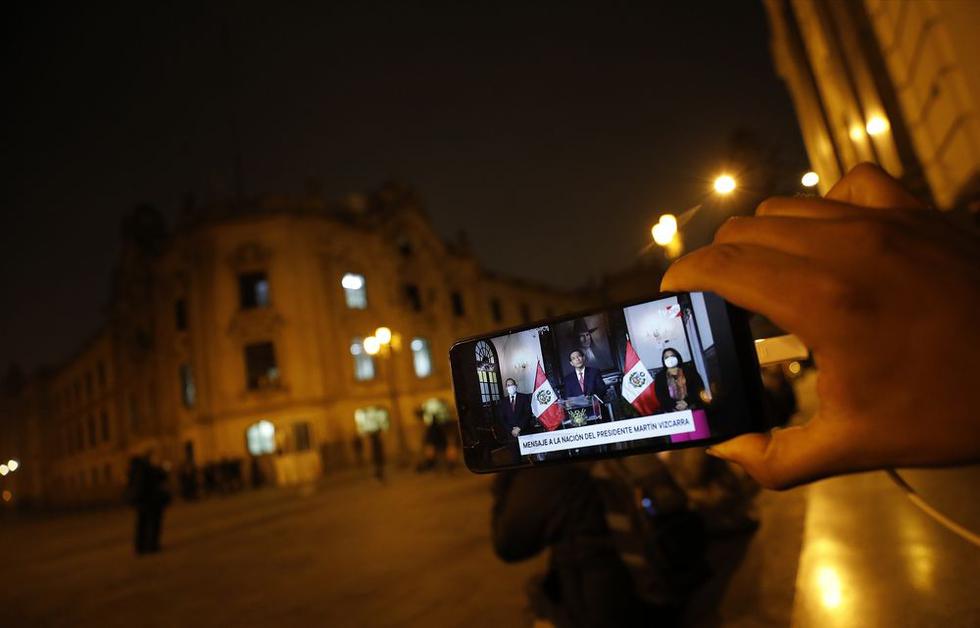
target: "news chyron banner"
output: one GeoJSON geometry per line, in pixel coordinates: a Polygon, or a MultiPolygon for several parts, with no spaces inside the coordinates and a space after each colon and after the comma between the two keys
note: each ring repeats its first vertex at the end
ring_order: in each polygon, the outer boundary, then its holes
{"type": "Polygon", "coordinates": [[[540,433],[518,436],[521,455],[529,455],[608,444],[693,432],[696,428],[692,411],[684,410],[644,417],[617,421],[540,433]]]}

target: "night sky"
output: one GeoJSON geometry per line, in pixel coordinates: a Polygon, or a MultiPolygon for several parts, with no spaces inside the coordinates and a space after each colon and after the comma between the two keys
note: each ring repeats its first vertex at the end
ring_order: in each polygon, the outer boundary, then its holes
{"type": "Polygon", "coordinates": [[[99,327],[119,246],[119,218],[139,202],[153,203],[172,219],[188,193],[200,199],[235,191],[235,152],[241,154],[244,193],[302,193],[308,180],[317,179],[328,198],[370,189],[391,178],[418,187],[437,229],[448,238],[465,229],[482,264],[493,270],[567,286],[635,262],[657,214],[686,208],[699,200],[722,165],[729,136],[738,127],[749,127],[780,146],[803,167],[806,163],[790,101],[771,64],[762,3],[745,1],[681,7],[658,3],[598,3],[581,9],[546,3],[407,6],[411,3],[315,3],[303,6],[198,3],[185,8],[133,2],[111,11],[75,4],[23,7],[5,15],[3,33],[6,114],[0,139],[3,167],[0,368],[14,361],[29,369],[66,359],[99,327]]]}

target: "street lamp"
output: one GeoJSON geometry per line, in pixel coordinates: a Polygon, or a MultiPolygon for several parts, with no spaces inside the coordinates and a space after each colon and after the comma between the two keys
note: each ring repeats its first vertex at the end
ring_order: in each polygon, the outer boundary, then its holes
{"type": "Polygon", "coordinates": [[[655,243],[665,248],[666,255],[670,260],[680,256],[683,246],[679,231],[677,218],[672,214],[668,213],[660,216],[658,223],[653,226],[651,230],[651,234],[655,243]]]}
{"type": "Polygon", "coordinates": [[[875,136],[885,133],[890,127],[888,120],[884,116],[878,115],[874,115],[868,119],[865,128],[868,135],[875,136]]]}
{"type": "Polygon", "coordinates": [[[366,353],[373,356],[379,353],[381,346],[381,344],[378,338],[374,336],[370,336],[365,338],[363,342],[363,346],[366,353]]]}
{"type": "Polygon", "coordinates": [[[383,345],[387,345],[391,342],[392,338],[392,333],[390,328],[382,326],[383,327],[378,327],[375,331],[374,337],[383,345]]]}
{"type": "Polygon", "coordinates": [[[675,217],[669,213],[661,216],[657,224],[652,227],[651,231],[654,241],[661,246],[666,246],[677,236],[677,222],[675,217]]]}
{"type": "Polygon", "coordinates": [[[395,426],[400,452],[403,456],[406,452],[406,442],[397,395],[396,374],[396,365],[393,357],[399,345],[398,337],[387,326],[380,326],[375,331],[374,335],[365,338],[363,342],[364,350],[371,356],[380,354],[382,357],[389,358],[386,371],[392,416],[392,421],[395,426]]]}
{"type": "Polygon", "coordinates": [[[732,193],[736,187],[736,181],[730,174],[723,174],[714,179],[713,187],[716,193],[723,196],[732,193]]]}

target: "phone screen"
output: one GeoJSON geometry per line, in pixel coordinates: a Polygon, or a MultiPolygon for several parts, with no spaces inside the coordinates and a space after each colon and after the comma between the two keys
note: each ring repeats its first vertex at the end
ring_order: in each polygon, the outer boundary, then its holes
{"type": "Polygon", "coordinates": [[[449,351],[466,464],[472,471],[483,472],[587,458],[608,457],[710,444],[746,432],[764,430],[760,400],[761,388],[759,371],[745,312],[708,292],[664,293],[652,299],[559,318],[457,342],[449,351]]]}

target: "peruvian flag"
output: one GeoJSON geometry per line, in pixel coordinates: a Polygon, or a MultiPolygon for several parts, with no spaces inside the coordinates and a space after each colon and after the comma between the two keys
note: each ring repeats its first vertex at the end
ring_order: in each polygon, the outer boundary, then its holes
{"type": "Polygon", "coordinates": [[[564,409],[558,402],[557,396],[542,368],[540,361],[538,361],[534,387],[531,399],[531,408],[534,415],[548,431],[552,431],[560,425],[565,416],[564,409]]]}
{"type": "Polygon", "coordinates": [[[622,384],[622,396],[630,403],[644,416],[651,415],[661,408],[656,397],[652,379],[648,371],[636,353],[630,341],[627,342],[625,368],[626,372],[622,384]]]}

